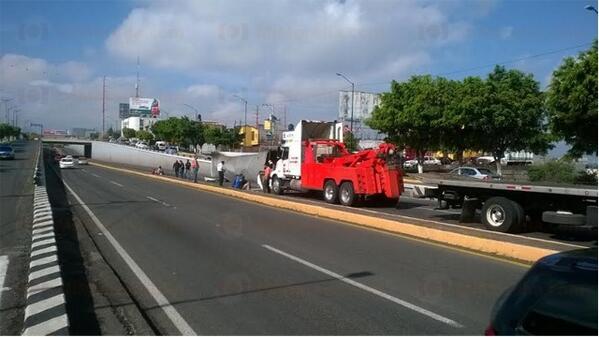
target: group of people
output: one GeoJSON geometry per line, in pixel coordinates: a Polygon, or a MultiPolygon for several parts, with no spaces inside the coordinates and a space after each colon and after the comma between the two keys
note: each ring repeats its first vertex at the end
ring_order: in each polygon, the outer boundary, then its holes
{"type": "Polygon", "coordinates": [[[193,171],[193,179],[196,184],[199,170],[199,165],[198,160],[196,155],[191,162],[188,158],[184,164],[183,160],[176,160],[172,166],[175,176],[186,179],[191,179],[191,175],[193,171]]]}

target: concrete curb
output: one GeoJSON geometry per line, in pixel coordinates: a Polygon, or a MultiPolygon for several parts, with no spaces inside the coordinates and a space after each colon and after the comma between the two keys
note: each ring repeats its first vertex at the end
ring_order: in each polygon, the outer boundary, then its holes
{"type": "Polygon", "coordinates": [[[36,162],[34,178],[35,182],[33,212],[32,238],[26,298],[26,304],[24,316],[23,335],[48,335],[52,334],[69,335],[69,324],[66,309],[66,305],[54,231],[53,215],[46,188],[43,183],[44,177],[43,169],[40,165],[41,147],[36,162]]]}
{"type": "Polygon", "coordinates": [[[398,221],[333,209],[321,206],[274,198],[269,196],[252,194],[236,190],[172,179],[167,177],[154,175],[132,170],[114,167],[107,165],[89,162],[92,165],[105,168],[187,186],[197,189],[216,193],[236,198],[289,210],[339,221],[341,221],[408,236],[449,246],[456,247],[471,251],[497,256],[530,264],[536,262],[539,258],[559,252],[555,250],[534,247],[492,239],[484,238],[406,223],[398,221]]]}

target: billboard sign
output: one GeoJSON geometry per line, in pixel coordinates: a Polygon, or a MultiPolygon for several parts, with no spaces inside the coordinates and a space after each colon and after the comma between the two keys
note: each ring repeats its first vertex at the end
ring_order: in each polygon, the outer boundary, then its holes
{"type": "MultiPolygon", "coordinates": [[[[371,116],[374,109],[380,102],[380,95],[378,94],[356,91],[354,94],[353,111],[354,109],[353,117],[354,121],[363,121],[371,116]]],[[[352,105],[351,101],[352,93],[351,91],[339,91],[339,105],[338,118],[345,121],[351,119],[351,115],[352,105]]]]}
{"type": "Polygon", "coordinates": [[[127,103],[120,103],[119,106],[119,118],[121,119],[125,119],[129,117],[129,104],[127,103]]]}
{"type": "Polygon", "coordinates": [[[160,113],[160,107],[159,100],[154,98],[149,98],[131,97],[129,100],[129,116],[144,117],[158,117],[160,113]]]}

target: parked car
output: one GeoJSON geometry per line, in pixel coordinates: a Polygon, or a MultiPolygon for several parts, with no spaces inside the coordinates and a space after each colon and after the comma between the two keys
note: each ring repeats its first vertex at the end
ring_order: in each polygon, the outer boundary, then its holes
{"type": "Polygon", "coordinates": [[[60,158],[59,164],[60,169],[73,168],[75,167],[75,162],[73,158],[68,158],[68,156],[61,159],[60,158]]]}
{"type": "Polygon", "coordinates": [[[139,141],[140,140],[136,138],[132,138],[128,140],[129,145],[135,146],[139,141]]]}
{"type": "Polygon", "coordinates": [[[507,290],[497,301],[492,311],[491,322],[485,332],[486,335],[597,335],[598,295],[598,266],[597,247],[562,252],[541,258],[524,276],[515,286],[507,290]]]}
{"type": "Polygon", "coordinates": [[[88,165],[88,159],[85,157],[78,157],[77,160],[77,164],[80,165],[88,165]]]}
{"type": "Polygon", "coordinates": [[[166,148],[164,152],[167,154],[173,154],[173,155],[177,154],[177,148],[173,146],[170,146],[166,148]]]}
{"type": "Polygon", "coordinates": [[[149,146],[147,142],[141,141],[139,142],[135,145],[135,146],[140,149],[149,149],[149,146]]]}
{"type": "MultiPolygon", "coordinates": [[[[423,165],[442,165],[441,161],[431,156],[425,156],[423,161],[423,165]]],[[[404,168],[413,168],[417,166],[418,165],[418,161],[417,159],[414,159],[404,162],[404,168]]]]}
{"type": "Polygon", "coordinates": [[[167,143],[164,141],[156,141],[155,144],[157,150],[162,151],[166,150],[167,146],[167,143]]]}
{"type": "Polygon", "coordinates": [[[11,146],[5,145],[0,145],[0,159],[8,159],[13,160],[15,159],[15,155],[14,150],[11,146]]]}
{"type": "Polygon", "coordinates": [[[485,168],[475,167],[458,167],[449,172],[449,175],[467,177],[480,180],[500,180],[501,177],[497,174],[490,170],[485,168]]]}

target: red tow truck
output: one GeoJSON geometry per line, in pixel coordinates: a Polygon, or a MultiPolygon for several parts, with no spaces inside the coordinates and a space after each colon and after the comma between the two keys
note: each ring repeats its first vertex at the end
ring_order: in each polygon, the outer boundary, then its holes
{"type": "Polygon", "coordinates": [[[271,174],[271,185],[273,193],[282,194],[286,190],[309,191],[322,191],[324,199],[329,203],[335,203],[339,202],[343,205],[350,206],[354,205],[357,201],[368,197],[383,196],[389,199],[397,200],[403,190],[403,181],[395,146],[387,143],[380,144],[378,148],[360,151],[355,153],[350,153],[343,142],[342,123],[301,120],[292,131],[283,132],[282,143],[279,149],[279,158],[271,174]]]}

